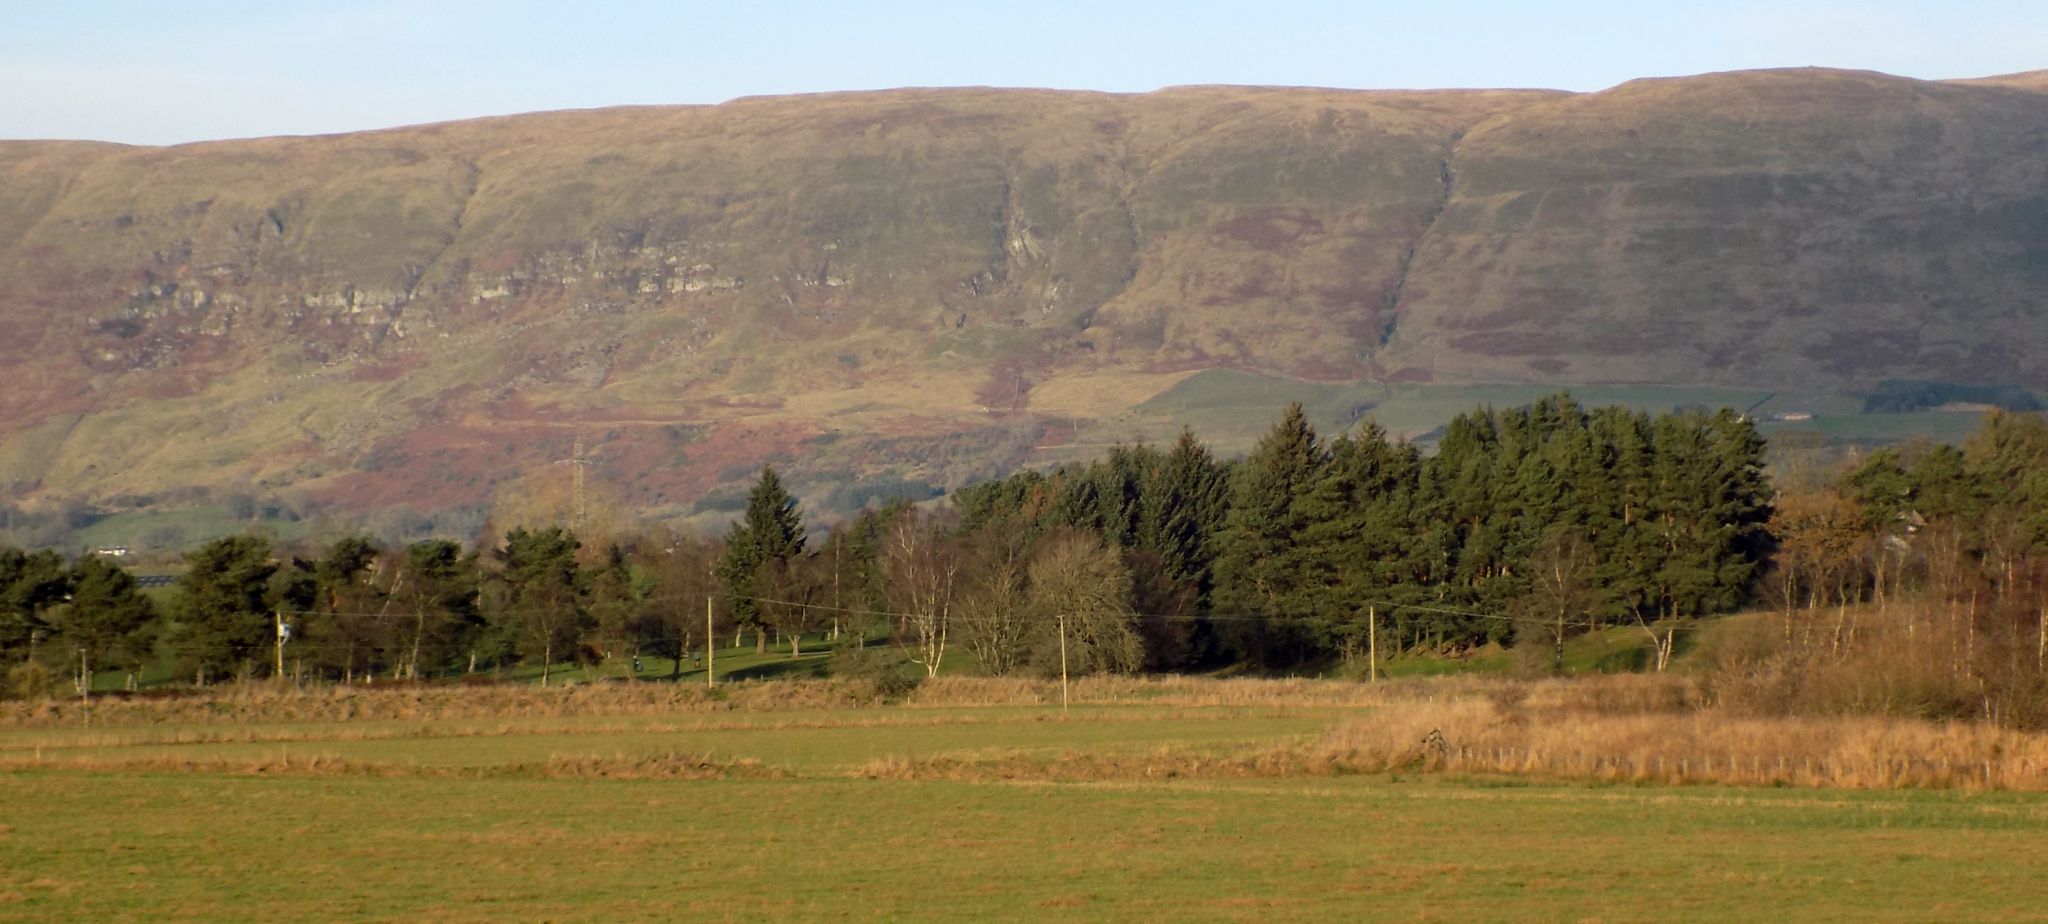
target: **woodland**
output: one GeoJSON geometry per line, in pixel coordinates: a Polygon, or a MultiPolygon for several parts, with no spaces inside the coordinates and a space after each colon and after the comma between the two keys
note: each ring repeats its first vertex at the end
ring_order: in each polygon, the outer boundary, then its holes
{"type": "Polygon", "coordinates": [[[1915,445],[1877,450],[1800,489],[1774,490],[1756,427],[1733,411],[1588,409],[1562,393],[1527,406],[1459,415],[1429,453],[1370,424],[1327,438],[1291,405],[1249,455],[1225,462],[1188,431],[1169,446],[1120,445],[1092,462],[1015,474],[958,491],[942,504],[874,506],[828,528],[810,523],[773,468],[762,469],[743,513],[722,538],[648,525],[580,530],[573,516],[551,525],[487,526],[484,540],[432,539],[389,549],[362,535],[290,548],[254,532],[220,538],[190,552],[173,591],[153,595],[109,558],[0,549],[0,650],[12,696],[54,695],[99,670],[123,673],[122,688],[166,664],[181,685],[278,676],[302,684],[487,679],[516,668],[546,684],[568,665],[625,678],[658,656],[676,677],[721,646],[831,653],[827,670],[910,686],[937,675],[1176,672],[1377,677],[1390,658],[1458,659],[1504,646],[1524,674],[1565,672],[1565,643],[1587,633],[1629,631],[1646,640],[1640,671],[1663,672],[1683,648],[1720,703],[1762,711],[1871,712],[2041,727],[2048,666],[2048,424],[2035,414],[1996,414],[1963,446],[1915,445]]]}

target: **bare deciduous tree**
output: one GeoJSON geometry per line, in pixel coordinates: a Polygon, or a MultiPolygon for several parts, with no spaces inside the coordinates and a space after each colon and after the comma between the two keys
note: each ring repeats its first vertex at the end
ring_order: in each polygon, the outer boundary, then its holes
{"type": "MultiPolygon", "coordinates": [[[[1131,672],[1143,665],[1144,649],[1130,604],[1132,580],[1120,554],[1091,532],[1067,528],[1048,534],[1039,544],[1028,569],[1030,607],[1042,627],[1052,628],[1063,621],[1071,671],[1079,673],[1102,671],[1131,672]]],[[[1050,646],[1041,645],[1042,652],[1050,652],[1050,646]]]]}
{"type": "Polygon", "coordinates": [[[1552,654],[1552,672],[1563,671],[1564,645],[1572,629],[1587,623],[1586,614],[1600,603],[1600,591],[1595,578],[1597,572],[1595,558],[1590,546],[1569,531],[1558,531],[1545,539],[1528,564],[1530,588],[1514,605],[1517,627],[1517,647],[1530,646],[1530,652],[1541,646],[1552,654]]]}
{"type": "Polygon", "coordinates": [[[1030,548],[1025,529],[1009,517],[978,530],[971,538],[975,568],[956,607],[955,618],[961,641],[984,670],[993,677],[1014,673],[1025,661],[1039,627],[1027,610],[1026,573],[1030,548]]]}
{"type": "Polygon", "coordinates": [[[819,575],[814,556],[805,555],[791,558],[776,558],[763,561],[756,571],[754,581],[758,611],[765,623],[790,640],[792,658],[800,657],[802,636],[821,627],[831,615],[828,602],[829,575],[819,575]]]}
{"type": "Polygon", "coordinates": [[[946,515],[910,510],[893,519],[886,534],[882,554],[887,600],[902,615],[912,648],[911,659],[925,668],[928,677],[937,676],[953,629],[957,591],[962,575],[962,558],[957,543],[947,538],[949,519],[946,515]]]}

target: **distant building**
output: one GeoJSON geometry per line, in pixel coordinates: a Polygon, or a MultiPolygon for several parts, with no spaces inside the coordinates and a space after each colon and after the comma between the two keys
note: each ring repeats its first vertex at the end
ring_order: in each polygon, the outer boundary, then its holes
{"type": "Polygon", "coordinates": [[[94,554],[100,556],[116,558],[127,557],[130,553],[130,549],[125,546],[114,546],[110,547],[102,547],[94,550],[94,554]]]}
{"type": "Polygon", "coordinates": [[[1788,411],[1776,413],[1772,415],[1772,419],[1778,421],[1811,421],[1814,417],[1813,413],[1805,411],[1788,411]]]}

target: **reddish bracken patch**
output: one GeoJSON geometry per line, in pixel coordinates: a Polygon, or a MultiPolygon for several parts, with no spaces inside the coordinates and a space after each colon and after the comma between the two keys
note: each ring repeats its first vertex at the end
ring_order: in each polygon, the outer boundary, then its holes
{"type": "Polygon", "coordinates": [[[1273,251],[1293,246],[1309,235],[1320,234],[1325,230],[1322,222],[1303,209],[1274,208],[1260,211],[1222,221],[1212,226],[1215,232],[1260,250],[1273,251]]]}

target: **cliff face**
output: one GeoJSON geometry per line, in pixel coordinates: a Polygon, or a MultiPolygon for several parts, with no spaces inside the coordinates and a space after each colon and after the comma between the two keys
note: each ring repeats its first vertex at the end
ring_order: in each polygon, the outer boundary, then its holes
{"type": "Polygon", "coordinates": [[[1741,383],[1856,390],[1887,376],[2048,385],[2048,96],[2030,76],[1941,85],[1860,73],[1802,70],[1641,82],[1594,94],[1184,88],[1140,96],[1001,90],[928,90],[737,101],[723,106],[550,113],[329,137],[249,140],[153,149],[72,143],[0,142],[0,367],[0,477],[16,494],[151,491],[186,484],[298,486],[354,506],[472,504],[498,482],[564,455],[576,432],[607,445],[610,480],[637,506],[681,506],[770,456],[846,481],[885,472],[942,485],[1011,461],[1048,437],[1049,420],[1115,416],[1191,370],[1224,366],[1319,380],[1741,383]]]}

